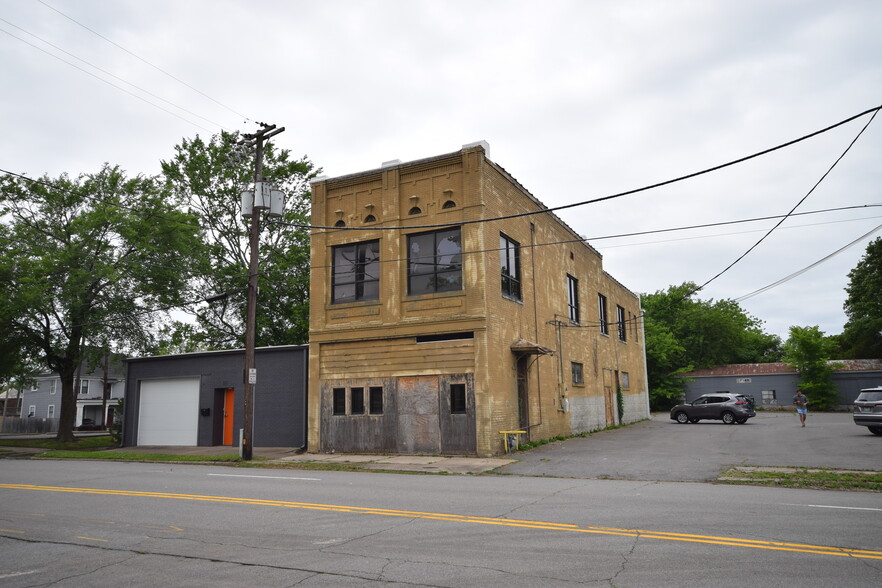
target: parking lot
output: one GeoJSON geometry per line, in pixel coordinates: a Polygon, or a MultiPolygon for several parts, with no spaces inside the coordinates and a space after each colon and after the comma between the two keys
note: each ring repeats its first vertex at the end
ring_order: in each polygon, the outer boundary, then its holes
{"type": "Polygon", "coordinates": [[[669,481],[710,481],[732,466],[773,466],[820,467],[865,470],[882,470],[882,437],[870,434],[867,428],[854,425],[851,413],[809,413],[806,427],[802,428],[795,413],[791,411],[761,411],[744,425],[727,425],[719,421],[702,421],[696,424],[677,424],[664,413],[653,414],[652,419],[621,428],[550,444],[515,455],[520,461],[498,469],[499,473],[561,477],[669,481]]]}

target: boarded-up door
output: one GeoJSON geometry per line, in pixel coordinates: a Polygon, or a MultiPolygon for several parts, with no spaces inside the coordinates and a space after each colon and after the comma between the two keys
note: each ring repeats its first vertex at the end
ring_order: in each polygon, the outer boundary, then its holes
{"type": "Polygon", "coordinates": [[[609,368],[604,368],[603,371],[604,398],[606,426],[616,426],[615,415],[615,401],[613,385],[613,371],[609,368]]]}
{"type": "Polygon", "coordinates": [[[398,397],[398,429],[397,433],[398,451],[402,453],[425,453],[432,454],[439,453],[441,449],[440,438],[439,407],[439,381],[437,376],[398,377],[397,387],[398,397]]]}

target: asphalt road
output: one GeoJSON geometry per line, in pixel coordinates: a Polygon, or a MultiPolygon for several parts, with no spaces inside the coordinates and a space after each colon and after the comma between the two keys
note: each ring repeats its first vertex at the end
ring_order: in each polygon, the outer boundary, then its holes
{"type": "Polygon", "coordinates": [[[810,413],[804,429],[793,412],[763,412],[743,425],[727,425],[719,421],[702,421],[696,424],[679,424],[669,419],[667,414],[654,414],[652,420],[561,442],[556,442],[514,455],[521,461],[496,470],[501,473],[536,476],[657,481],[711,481],[728,468],[739,465],[762,466],[825,467],[864,470],[882,470],[882,437],[871,435],[866,428],[854,425],[851,413],[810,413]]]}
{"type": "Polygon", "coordinates": [[[7,588],[51,585],[60,587],[177,586],[407,586],[604,587],[877,586],[882,584],[882,508],[878,494],[798,490],[685,483],[500,476],[414,476],[391,474],[250,469],[170,464],[0,460],[0,584],[7,588]]]}

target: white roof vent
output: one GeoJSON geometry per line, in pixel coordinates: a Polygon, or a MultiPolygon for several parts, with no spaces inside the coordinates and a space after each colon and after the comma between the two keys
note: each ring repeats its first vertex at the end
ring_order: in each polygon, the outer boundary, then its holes
{"type": "Polygon", "coordinates": [[[464,144],[462,147],[463,150],[479,146],[483,148],[486,156],[489,157],[489,143],[484,140],[480,140],[472,143],[464,144]]]}

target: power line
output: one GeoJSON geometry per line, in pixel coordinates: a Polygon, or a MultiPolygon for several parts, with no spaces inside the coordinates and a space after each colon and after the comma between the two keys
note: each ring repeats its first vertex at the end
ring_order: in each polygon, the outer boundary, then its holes
{"type": "MultiPolygon", "coordinates": [[[[1,21],[13,27],[63,53],[123,83],[188,114],[194,116],[220,128],[227,130],[224,126],[218,123],[180,106],[116,75],[84,59],[79,57],[48,41],[12,23],[5,19],[0,18],[1,21]]],[[[23,42],[25,40],[12,36],[23,42]]],[[[72,65],[63,60],[62,61],[67,64],[72,65]]],[[[45,52],[54,57],[51,53],[45,52]]],[[[34,45],[30,46],[38,48],[34,45]]]]}
{"type": "Polygon", "coordinates": [[[813,263],[771,284],[735,299],[735,302],[740,302],[746,300],[784,283],[808,271],[834,257],[876,232],[882,229],[882,225],[879,225],[832,253],[813,263]]]}
{"type": "Polygon", "coordinates": [[[38,2],[79,26],[149,66],[195,92],[208,99],[236,115],[243,118],[247,121],[256,122],[250,118],[242,114],[189,84],[156,65],[150,62],[82,23],[78,21],[42,0],[38,0],[38,2]]]}
{"type": "Polygon", "coordinates": [[[792,209],[761,238],[741,255],[721,271],[698,287],[696,291],[700,290],[721,276],[743,259],[779,227],[815,190],[826,178],[851,149],[864,132],[873,121],[880,107],[867,112],[873,112],[869,119],[846,148],[812,187],[793,207],[792,209]]]}
{"type": "Polygon", "coordinates": [[[821,129],[786,142],[746,156],[681,176],[641,187],[596,198],[549,208],[543,208],[532,211],[484,219],[466,220],[455,223],[432,224],[428,225],[348,227],[324,226],[304,224],[286,223],[290,226],[312,229],[319,229],[345,231],[374,230],[378,228],[393,230],[420,229],[430,229],[451,226],[451,224],[464,225],[512,219],[550,213],[619,198],[670,185],[717,171],[778,151],[823,134],[869,114],[873,115],[870,120],[858,134],[853,143],[860,136],[882,107],[878,105],[821,129]]]}
{"type": "MultiPolygon", "coordinates": [[[[201,225],[187,222],[162,215],[128,206],[97,197],[97,195],[91,198],[101,204],[118,208],[122,210],[127,210],[145,216],[177,223],[182,225],[200,229],[204,229],[201,225]]],[[[59,191],[74,194],[73,189],[43,180],[37,180],[21,174],[0,168],[0,172],[26,181],[59,191]]],[[[183,213],[183,211],[177,211],[183,213]]]]}
{"type": "Polygon", "coordinates": [[[212,131],[176,113],[148,100],[143,97],[117,85],[91,72],[44,49],[1,28],[0,32],[5,33],[13,38],[34,48],[86,74],[91,76],[100,81],[145,103],[174,116],[185,122],[210,133],[212,131]]]}

